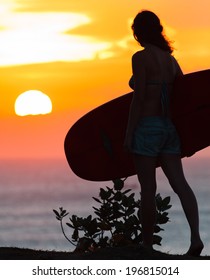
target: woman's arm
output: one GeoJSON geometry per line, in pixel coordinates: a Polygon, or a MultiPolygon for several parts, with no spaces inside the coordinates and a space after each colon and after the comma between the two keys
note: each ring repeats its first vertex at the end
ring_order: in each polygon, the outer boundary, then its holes
{"type": "Polygon", "coordinates": [[[143,57],[142,52],[138,52],[132,56],[132,65],[134,84],[134,91],[133,98],[131,103],[126,133],[125,144],[126,148],[130,149],[131,147],[131,143],[134,131],[138,122],[140,118],[142,109],[143,107],[144,99],[146,88],[146,72],[144,60],[144,55],[143,57]]]}

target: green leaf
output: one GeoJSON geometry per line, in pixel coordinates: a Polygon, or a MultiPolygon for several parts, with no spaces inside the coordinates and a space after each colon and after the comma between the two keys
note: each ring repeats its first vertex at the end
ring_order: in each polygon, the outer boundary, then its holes
{"type": "Polygon", "coordinates": [[[87,222],[91,222],[92,219],[92,215],[89,215],[87,218],[87,222]]]}
{"type": "Polygon", "coordinates": [[[123,192],[121,193],[126,194],[128,193],[133,190],[130,189],[128,189],[123,192]]]}
{"type": "Polygon", "coordinates": [[[163,212],[165,213],[158,213],[157,218],[158,224],[164,224],[168,222],[169,220],[168,216],[167,218],[168,214],[169,213],[163,212]]]}
{"type": "Polygon", "coordinates": [[[53,209],[53,211],[57,217],[61,217],[60,216],[59,212],[53,209]]]}
{"type": "Polygon", "coordinates": [[[73,217],[69,218],[72,223],[74,227],[78,227],[79,218],[75,215],[73,215],[71,216],[73,217]]]}
{"type": "Polygon", "coordinates": [[[63,215],[63,217],[67,217],[65,216],[69,215],[69,213],[65,213],[67,214],[63,215]]]}
{"type": "Polygon", "coordinates": [[[135,208],[134,210],[131,206],[131,208],[127,208],[129,209],[125,212],[125,216],[126,214],[127,216],[131,215],[135,212],[135,208]]]}
{"type": "Polygon", "coordinates": [[[108,223],[104,221],[103,221],[98,224],[98,225],[100,229],[104,231],[108,231],[111,230],[111,226],[110,223],[108,223]]]}
{"type": "Polygon", "coordinates": [[[169,209],[173,206],[169,205],[170,201],[170,197],[169,196],[165,198],[162,200],[162,210],[164,211],[169,209]]]}
{"type": "Polygon", "coordinates": [[[118,190],[114,196],[114,199],[117,201],[121,201],[122,197],[122,193],[119,191],[118,190]]]}
{"type": "Polygon", "coordinates": [[[63,216],[65,213],[66,215],[66,210],[62,210],[60,215],[63,216]]]}
{"type": "Polygon", "coordinates": [[[100,211],[94,211],[95,214],[99,217],[101,217],[101,215],[100,211]]]}
{"type": "Polygon", "coordinates": [[[99,195],[102,200],[106,200],[109,196],[108,192],[105,190],[101,188],[100,187],[100,191],[99,195]]]}
{"type": "Polygon", "coordinates": [[[114,189],[118,191],[122,190],[122,189],[124,186],[124,181],[120,179],[116,179],[113,181],[114,185],[114,189]]]}
{"type": "Polygon", "coordinates": [[[113,192],[113,189],[108,187],[109,186],[106,186],[107,190],[111,192],[113,192]]]}
{"type": "Polygon", "coordinates": [[[68,223],[66,223],[67,226],[73,228],[75,228],[72,224],[68,223]]]}
{"type": "Polygon", "coordinates": [[[153,244],[155,244],[161,246],[162,237],[158,236],[159,235],[154,235],[153,238],[153,244]]]}
{"type": "Polygon", "coordinates": [[[102,203],[98,198],[92,197],[95,201],[101,204],[102,203]]]}
{"type": "Polygon", "coordinates": [[[160,226],[156,225],[155,226],[154,232],[157,233],[161,232],[159,231],[164,231],[160,226]]]}
{"type": "Polygon", "coordinates": [[[79,237],[79,234],[78,229],[75,229],[72,235],[72,237],[73,241],[77,241],[79,237]]]}

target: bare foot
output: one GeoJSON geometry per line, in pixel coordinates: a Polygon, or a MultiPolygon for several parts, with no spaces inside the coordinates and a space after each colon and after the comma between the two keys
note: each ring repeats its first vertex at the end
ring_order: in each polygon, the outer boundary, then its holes
{"type": "Polygon", "coordinates": [[[196,257],[200,256],[201,253],[204,247],[203,243],[202,241],[198,242],[200,243],[192,244],[186,254],[186,255],[196,257]]]}

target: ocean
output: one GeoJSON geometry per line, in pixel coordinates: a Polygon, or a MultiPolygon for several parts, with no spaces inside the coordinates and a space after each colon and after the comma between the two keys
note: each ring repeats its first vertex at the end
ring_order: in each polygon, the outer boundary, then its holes
{"type": "MultiPolygon", "coordinates": [[[[65,158],[61,159],[51,159],[41,160],[35,159],[31,160],[27,159],[17,160],[0,160],[0,247],[12,247],[28,248],[50,250],[72,251],[74,248],[63,236],[58,222],[52,210],[61,207],[65,208],[72,216],[73,214],[84,217],[94,213],[93,207],[98,205],[92,198],[93,196],[97,197],[99,188],[107,186],[112,187],[112,182],[92,182],[83,180],[74,175],[68,166],[65,158]]],[[[184,168],[187,179],[195,193],[198,201],[200,214],[200,230],[202,238],[205,244],[205,248],[201,255],[210,255],[210,159],[206,158],[194,157],[183,160],[184,168]]],[[[189,246],[189,228],[184,215],[179,201],[177,197],[172,191],[161,170],[157,169],[158,191],[162,197],[170,196],[172,207],[169,211],[170,222],[163,226],[165,232],[161,232],[162,239],[162,246],[156,246],[155,248],[161,251],[173,254],[186,252],[189,246]]],[[[125,188],[132,188],[138,198],[140,189],[135,175],[126,179],[125,188]]],[[[66,227],[66,233],[69,237],[71,233],[70,228],[66,227]]],[[[68,216],[65,221],[68,222],[68,216]]]]}

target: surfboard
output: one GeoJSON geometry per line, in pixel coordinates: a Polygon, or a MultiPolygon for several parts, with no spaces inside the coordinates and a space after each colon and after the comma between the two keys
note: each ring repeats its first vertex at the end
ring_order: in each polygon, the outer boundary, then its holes
{"type": "MultiPolygon", "coordinates": [[[[136,174],[133,162],[132,155],[124,150],[123,146],[128,119],[131,100],[134,92],[130,92],[108,102],[96,108],[85,115],[72,126],[65,137],[64,146],[65,153],[69,166],[76,175],[86,180],[95,181],[107,181],[115,179],[128,177],[136,174]]],[[[174,86],[174,91],[171,97],[171,106],[172,118],[181,140],[182,153],[182,157],[188,157],[210,145],[210,69],[187,74],[177,79],[174,86]]]]}

